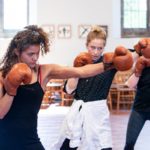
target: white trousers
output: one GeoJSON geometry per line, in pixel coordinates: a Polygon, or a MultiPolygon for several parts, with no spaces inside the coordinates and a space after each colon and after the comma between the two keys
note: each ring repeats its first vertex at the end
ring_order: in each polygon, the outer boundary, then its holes
{"type": "Polygon", "coordinates": [[[107,105],[106,100],[95,101],[89,102],[84,103],[82,100],[75,100],[72,105],[63,123],[60,135],[57,141],[52,145],[51,150],[59,150],[63,143],[66,138],[70,139],[70,147],[75,148],[73,147],[78,147],[78,150],[99,150],[103,148],[107,148],[112,147],[111,127],[110,126],[109,111],[107,105]]]}

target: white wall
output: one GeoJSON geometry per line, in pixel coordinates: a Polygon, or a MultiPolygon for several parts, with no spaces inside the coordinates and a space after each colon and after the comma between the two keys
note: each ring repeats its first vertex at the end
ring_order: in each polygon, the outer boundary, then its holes
{"type": "Polygon", "coordinates": [[[85,50],[85,39],[79,39],[78,36],[78,25],[81,24],[95,24],[108,25],[108,39],[106,48],[106,51],[113,51],[116,46],[119,45],[123,45],[127,47],[128,48],[132,48],[134,44],[139,40],[137,39],[124,39],[120,38],[120,0],[38,0],[38,19],[37,19],[39,24],[54,24],[57,31],[57,26],[60,24],[71,24],[73,34],[71,39],[58,39],[57,36],[55,37],[51,53],[45,58],[47,59],[40,59],[43,63],[48,62],[46,61],[60,63],[62,64],[71,65],[72,63],[73,58],[81,51],[85,50]]]}
{"type": "MultiPolygon", "coordinates": [[[[55,26],[55,30],[57,33],[57,26],[61,24],[70,24],[72,27],[72,37],[69,39],[58,39],[57,35],[55,32],[55,37],[52,42],[51,51],[47,56],[43,57],[40,58],[40,63],[56,63],[66,65],[71,65],[74,57],[80,52],[86,50],[85,43],[85,39],[79,39],[78,36],[78,25],[83,24],[92,24],[107,25],[108,27],[108,38],[106,47],[106,51],[113,51],[116,46],[119,45],[123,45],[128,48],[132,48],[134,44],[139,40],[135,38],[131,38],[125,39],[120,38],[120,0],[37,0],[37,4],[32,6],[37,6],[37,8],[33,9],[31,7],[32,13],[33,11],[34,17],[37,13],[37,17],[36,19],[32,19],[32,23],[39,24],[37,25],[48,24],[52,24],[55,26]]],[[[0,40],[0,51],[2,47],[6,47],[8,40],[5,43],[5,40],[0,40]]]]}

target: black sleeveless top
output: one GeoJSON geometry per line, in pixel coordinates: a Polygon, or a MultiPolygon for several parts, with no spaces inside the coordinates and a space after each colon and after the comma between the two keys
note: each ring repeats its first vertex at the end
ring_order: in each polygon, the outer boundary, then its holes
{"type": "Polygon", "coordinates": [[[133,110],[134,109],[138,111],[150,112],[150,67],[146,67],[143,71],[141,76],[137,85],[137,90],[133,106],[133,110]]]}
{"type": "Polygon", "coordinates": [[[43,98],[44,92],[39,82],[34,82],[36,83],[25,85],[20,85],[17,91],[17,95],[15,96],[11,107],[9,111],[3,119],[0,119],[0,150],[37,150],[44,150],[39,140],[37,133],[37,115],[39,111],[41,103],[43,98]]]}

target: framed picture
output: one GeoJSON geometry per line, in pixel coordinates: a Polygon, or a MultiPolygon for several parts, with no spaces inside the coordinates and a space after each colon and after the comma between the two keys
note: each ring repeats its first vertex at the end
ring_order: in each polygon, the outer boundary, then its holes
{"type": "Polygon", "coordinates": [[[108,35],[108,26],[106,25],[98,25],[101,27],[106,31],[107,37],[108,35]]]}
{"type": "Polygon", "coordinates": [[[45,25],[41,25],[41,26],[45,32],[47,32],[49,36],[49,38],[55,38],[55,26],[54,25],[44,24],[45,25]]]}
{"type": "Polygon", "coordinates": [[[72,33],[71,26],[72,25],[58,25],[58,28],[57,32],[58,38],[65,39],[71,38],[72,33]]]}
{"type": "MultiPolygon", "coordinates": [[[[78,34],[79,38],[81,38],[85,39],[90,31],[92,26],[94,25],[90,25],[82,24],[83,25],[79,25],[78,28],[78,34]]],[[[108,35],[108,27],[105,25],[97,25],[103,28],[106,32],[108,35]]]]}
{"type": "Polygon", "coordinates": [[[91,29],[91,25],[87,25],[83,24],[84,25],[79,25],[78,28],[78,37],[81,38],[86,38],[88,34],[91,29]]]}

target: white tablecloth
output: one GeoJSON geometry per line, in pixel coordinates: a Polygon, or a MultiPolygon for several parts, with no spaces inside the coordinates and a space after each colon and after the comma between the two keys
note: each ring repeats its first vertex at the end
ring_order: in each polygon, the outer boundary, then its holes
{"type": "Polygon", "coordinates": [[[51,143],[53,143],[57,138],[59,133],[60,127],[64,118],[67,113],[69,109],[69,107],[56,106],[58,105],[56,104],[52,104],[54,105],[49,105],[51,106],[47,109],[41,109],[38,115],[38,133],[42,143],[46,150],[50,150],[49,148],[51,143]]]}

